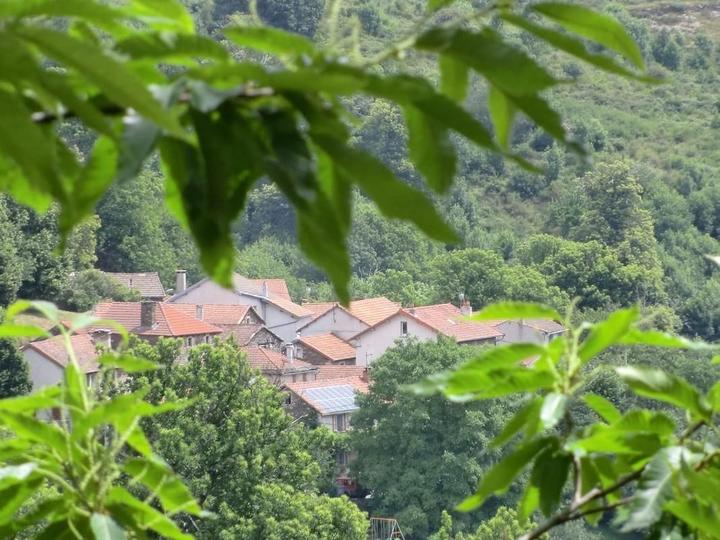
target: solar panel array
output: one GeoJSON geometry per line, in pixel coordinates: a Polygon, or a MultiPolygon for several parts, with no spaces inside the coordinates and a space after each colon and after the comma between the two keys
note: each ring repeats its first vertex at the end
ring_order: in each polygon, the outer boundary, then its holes
{"type": "Polygon", "coordinates": [[[321,414],[326,415],[353,411],[358,408],[355,402],[355,388],[351,385],[339,385],[328,387],[305,389],[302,396],[312,402],[318,409],[321,414]]]}

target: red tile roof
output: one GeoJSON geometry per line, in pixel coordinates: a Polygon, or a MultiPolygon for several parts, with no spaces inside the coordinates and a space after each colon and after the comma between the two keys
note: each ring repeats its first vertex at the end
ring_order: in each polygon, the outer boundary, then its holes
{"type": "Polygon", "coordinates": [[[306,371],[315,368],[310,364],[301,360],[294,359],[291,363],[286,356],[277,351],[257,346],[242,347],[242,350],[245,354],[249,365],[253,368],[262,371],[278,371],[282,372],[293,371],[306,371]]]}
{"type": "Polygon", "coordinates": [[[367,367],[354,365],[345,365],[325,364],[317,366],[317,380],[325,380],[342,378],[355,377],[367,380],[367,367]]]}
{"type": "Polygon", "coordinates": [[[356,357],[356,349],[348,343],[332,334],[328,333],[317,335],[300,337],[298,341],[305,346],[310,348],[328,359],[332,362],[353,359],[356,357]]]}
{"type": "Polygon", "coordinates": [[[307,309],[312,312],[311,320],[315,320],[329,311],[333,308],[339,305],[337,302],[319,302],[317,303],[303,303],[302,307],[307,309]]]}
{"type": "Polygon", "coordinates": [[[313,312],[301,306],[282,296],[271,294],[266,299],[277,307],[299,318],[308,317],[313,315],[313,312]]]}
{"type": "Polygon", "coordinates": [[[460,309],[452,304],[447,303],[413,308],[406,310],[410,315],[435,329],[446,336],[455,338],[458,343],[496,338],[501,338],[504,334],[493,326],[485,323],[464,321],[460,309]]]}
{"type": "Polygon", "coordinates": [[[121,324],[130,332],[143,336],[179,337],[206,334],[220,334],[222,330],[206,322],[198,320],[175,308],[175,304],[155,303],[155,324],[149,328],[141,326],[141,302],[106,302],[97,304],[94,310],[95,316],[105,319],[113,320],[121,324]]]}
{"type": "MultiPolygon", "coordinates": [[[[240,325],[251,310],[255,317],[262,321],[262,319],[257,313],[252,306],[238,304],[234,305],[218,304],[202,304],[202,320],[211,325],[240,325]]],[[[197,319],[198,309],[198,305],[194,304],[189,304],[173,303],[172,308],[182,312],[188,316],[197,319]]]]}
{"type": "Polygon", "coordinates": [[[268,294],[284,298],[285,300],[292,301],[291,299],[286,281],[283,279],[270,278],[272,279],[254,279],[250,280],[262,291],[263,284],[267,286],[268,294]]]}
{"type": "Polygon", "coordinates": [[[353,387],[357,392],[365,394],[369,392],[369,384],[361,378],[356,376],[350,376],[350,377],[326,379],[312,381],[287,383],[283,386],[291,390],[302,398],[304,390],[320,388],[328,388],[336,386],[342,386],[349,385],[353,387]]]}
{"type": "Polygon", "coordinates": [[[388,318],[396,313],[401,307],[400,303],[393,302],[384,297],[373,298],[351,301],[349,307],[349,312],[367,325],[372,326],[388,318]]]}
{"type": "MultiPolygon", "coordinates": [[[[99,365],[97,361],[98,355],[95,344],[89,334],[85,333],[71,336],[70,339],[78,365],[83,372],[88,373],[93,373],[99,371],[99,365]]],[[[65,345],[63,336],[56,336],[44,340],[32,342],[25,346],[26,349],[34,349],[42,355],[62,367],[66,367],[70,361],[65,345]]]]}
{"type": "Polygon", "coordinates": [[[166,293],[157,272],[133,273],[103,272],[108,276],[117,281],[127,288],[137,291],[144,298],[154,298],[161,299],[165,297],[166,293]]]}

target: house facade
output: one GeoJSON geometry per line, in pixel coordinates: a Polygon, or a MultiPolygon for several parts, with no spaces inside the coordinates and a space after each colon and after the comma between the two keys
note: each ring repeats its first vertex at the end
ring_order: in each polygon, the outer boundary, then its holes
{"type": "Polygon", "coordinates": [[[351,344],[341,339],[334,334],[328,333],[315,335],[298,337],[295,342],[295,353],[297,357],[302,359],[307,362],[316,365],[328,364],[341,365],[354,365],[356,362],[356,350],[351,344]]]}
{"type": "MultiPolygon", "coordinates": [[[[63,381],[65,368],[70,362],[63,336],[56,336],[28,343],[22,349],[23,356],[28,365],[33,393],[45,387],[57,385],[63,381]]],[[[71,342],[79,368],[85,375],[89,385],[93,385],[96,375],[100,369],[97,359],[99,355],[97,349],[99,345],[109,345],[107,333],[98,332],[94,334],[89,333],[77,334],[70,337],[71,342]]]]}
{"type": "Polygon", "coordinates": [[[260,371],[264,377],[277,386],[298,382],[302,383],[315,381],[317,374],[317,368],[311,364],[295,358],[291,355],[287,356],[278,351],[256,346],[250,346],[242,348],[248,363],[251,367],[260,371]]]}
{"type": "Polygon", "coordinates": [[[561,335],[566,331],[565,327],[555,321],[536,319],[526,319],[522,320],[517,320],[497,321],[492,324],[504,334],[501,343],[509,343],[526,342],[544,345],[553,339],[561,335]]]}
{"type": "Polygon", "coordinates": [[[171,304],[189,304],[200,305],[211,304],[234,305],[244,305],[252,307],[263,321],[266,328],[287,343],[294,339],[298,329],[310,320],[313,312],[293,302],[290,297],[284,280],[252,280],[234,273],[232,289],[226,289],[206,278],[185,289],[179,290],[167,301],[171,304]]]}

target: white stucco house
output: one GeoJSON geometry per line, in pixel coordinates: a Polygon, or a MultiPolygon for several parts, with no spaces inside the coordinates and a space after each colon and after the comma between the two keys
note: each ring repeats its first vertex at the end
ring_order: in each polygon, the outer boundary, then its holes
{"type": "MultiPolygon", "coordinates": [[[[33,393],[45,387],[57,385],[62,382],[66,366],[70,363],[63,336],[56,336],[47,339],[31,342],[23,347],[22,353],[28,365],[33,393]]],[[[97,359],[99,355],[97,351],[98,344],[109,346],[109,334],[100,332],[95,334],[87,333],[72,335],[70,339],[79,367],[85,373],[87,382],[91,385],[100,369],[97,359]]]]}
{"type": "Polygon", "coordinates": [[[233,288],[225,289],[208,278],[204,279],[186,288],[185,271],[177,271],[176,276],[176,287],[175,294],[167,300],[172,304],[189,304],[202,305],[209,304],[222,305],[247,305],[252,307],[262,319],[266,328],[284,341],[289,342],[295,338],[298,328],[310,321],[313,312],[293,302],[289,294],[286,282],[281,279],[249,279],[237,274],[233,275],[233,288]]]}

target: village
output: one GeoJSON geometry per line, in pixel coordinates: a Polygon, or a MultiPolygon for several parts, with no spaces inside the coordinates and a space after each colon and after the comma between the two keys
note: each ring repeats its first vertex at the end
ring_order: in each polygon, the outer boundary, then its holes
{"type": "MultiPolygon", "coordinates": [[[[413,338],[422,341],[444,336],[466,345],[493,345],[519,342],[546,343],[564,332],[564,326],[552,320],[492,321],[477,322],[468,320],[473,308],[466,300],[458,307],[450,303],[411,307],[405,307],[384,297],[354,300],[346,307],[337,302],[293,302],[284,279],[250,279],[234,273],[232,289],[225,289],[207,278],[188,286],[186,271],[177,270],[174,290],[166,291],[157,273],[106,273],[109,277],[139,294],[142,300],[134,302],[102,301],[95,305],[91,315],[116,324],[93,326],[72,336],[71,341],[79,366],[84,370],[88,384],[92,386],[100,369],[97,359],[103,347],[113,349],[120,344],[120,335],[115,325],[123,326],[127,332],[151,343],[163,338],[182,340],[183,350],[220,340],[232,340],[245,354],[248,364],[287,394],[286,407],[295,418],[315,417],[317,424],[336,432],[343,432],[350,428],[351,415],[358,408],[355,398],[358,393],[368,393],[371,364],[399,340],[413,338]]],[[[34,391],[61,383],[69,357],[60,335],[27,343],[23,349],[34,391]]],[[[337,492],[352,494],[355,487],[348,475],[347,466],[351,456],[338,456],[337,492]]]]}

